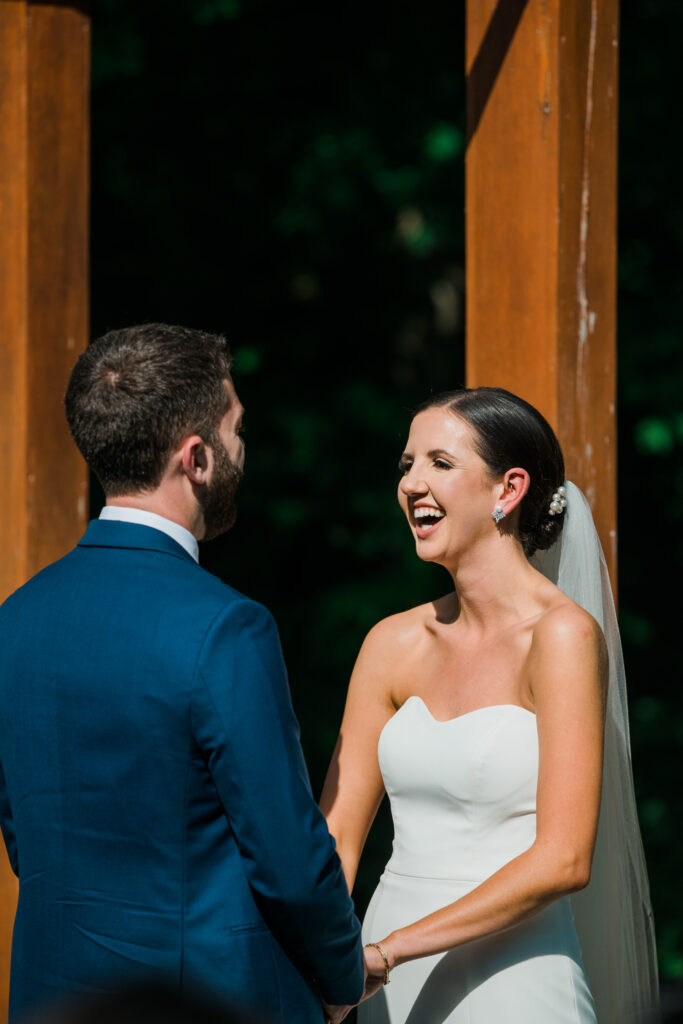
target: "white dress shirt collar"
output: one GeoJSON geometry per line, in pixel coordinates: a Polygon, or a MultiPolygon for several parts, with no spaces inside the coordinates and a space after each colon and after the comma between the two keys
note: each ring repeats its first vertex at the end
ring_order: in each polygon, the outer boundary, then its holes
{"type": "Polygon", "coordinates": [[[186,552],[197,562],[199,561],[199,553],[198,542],[191,532],[179,524],[155,513],[140,509],[113,505],[107,505],[102,508],[99,519],[126,522],[150,527],[166,534],[183,547],[186,552]]]}

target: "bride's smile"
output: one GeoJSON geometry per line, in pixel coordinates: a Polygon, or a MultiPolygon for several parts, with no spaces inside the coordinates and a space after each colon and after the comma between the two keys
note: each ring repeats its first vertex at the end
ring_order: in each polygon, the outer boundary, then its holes
{"type": "Polygon", "coordinates": [[[418,538],[423,539],[432,535],[436,530],[445,516],[445,512],[430,504],[422,502],[416,502],[412,504],[412,519],[416,534],[418,538]]]}

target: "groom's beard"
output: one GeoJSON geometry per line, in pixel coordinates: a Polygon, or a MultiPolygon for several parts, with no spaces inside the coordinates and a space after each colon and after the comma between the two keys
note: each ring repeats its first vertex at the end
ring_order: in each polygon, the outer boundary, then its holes
{"type": "Polygon", "coordinates": [[[243,472],[230,458],[219,438],[215,437],[211,443],[214,459],[214,471],[211,483],[199,492],[199,499],[203,510],[205,529],[203,540],[211,540],[229,529],[235,522],[237,513],[235,497],[243,472]]]}

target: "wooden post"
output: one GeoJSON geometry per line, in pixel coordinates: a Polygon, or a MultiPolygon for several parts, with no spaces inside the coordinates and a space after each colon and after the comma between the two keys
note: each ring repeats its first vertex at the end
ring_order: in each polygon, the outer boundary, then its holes
{"type": "MultiPolygon", "coordinates": [[[[88,323],[89,69],[89,17],[81,3],[33,3],[20,0],[0,0],[0,391],[0,444],[4,460],[4,485],[0,511],[0,601],[41,568],[70,549],[84,530],[87,512],[87,471],[69,436],[61,403],[68,376],[77,356],[87,343],[88,323]]],[[[17,887],[3,851],[0,875],[0,1019],[6,1019],[11,935],[17,887]]]]}
{"type": "Polygon", "coordinates": [[[611,0],[467,0],[467,112],[466,203],[467,379],[470,386],[486,384],[506,387],[536,405],[556,429],[565,454],[568,478],[580,485],[591,502],[613,581],[616,586],[616,425],[615,421],[616,209],[618,1],[611,0]]]}

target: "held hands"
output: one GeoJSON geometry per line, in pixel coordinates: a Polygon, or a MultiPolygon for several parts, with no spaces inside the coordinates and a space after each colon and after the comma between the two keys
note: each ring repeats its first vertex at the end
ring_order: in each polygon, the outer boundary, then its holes
{"type": "MultiPolygon", "coordinates": [[[[389,982],[389,972],[394,964],[390,962],[384,949],[379,943],[365,945],[363,952],[364,956],[365,986],[361,1002],[371,997],[382,987],[389,982]]],[[[322,1001],[325,1024],[341,1024],[352,1008],[351,1006],[333,1006],[322,1001]]]]}
{"type": "Polygon", "coordinates": [[[384,985],[389,983],[389,974],[391,965],[384,950],[380,943],[369,944],[364,947],[364,954],[366,973],[365,990],[361,1001],[371,997],[384,985]]]}
{"type": "Polygon", "coordinates": [[[328,1004],[322,1001],[322,1005],[324,1016],[324,1020],[325,1024],[340,1024],[352,1009],[352,1006],[337,1006],[328,1004]]]}
{"type": "MultiPolygon", "coordinates": [[[[324,1024],[340,1024],[352,1009],[352,1006],[340,1006],[328,1004],[322,999],[322,1005],[324,1016],[324,1024]]],[[[365,991],[367,991],[367,980],[368,976],[367,967],[364,962],[365,987],[366,987],[362,998],[366,998],[365,991]]]]}

